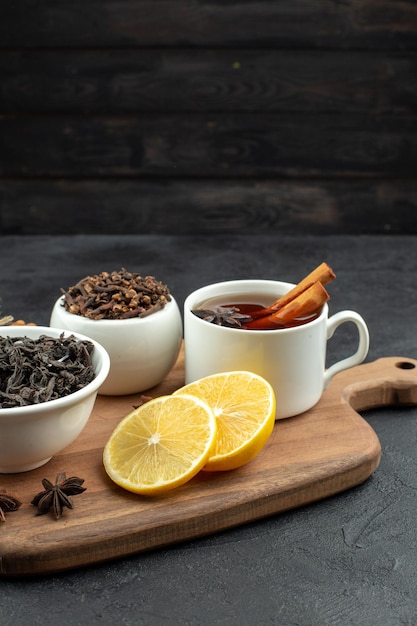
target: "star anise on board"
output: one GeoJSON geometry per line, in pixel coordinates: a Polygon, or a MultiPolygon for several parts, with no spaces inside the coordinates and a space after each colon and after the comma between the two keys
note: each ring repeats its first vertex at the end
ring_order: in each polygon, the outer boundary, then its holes
{"type": "Polygon", "coordinates": [[[39,515],[45,514],[52,509],[54,516],[57,520],[61,517],[64,506],[73,510],[73,505],[70,496],[80,494],[87,489],[81,486],[85,480],[77,477],[71,477],[67,479],[65,473],[61,473],[56,476],[55,484],[51,483],[48,479],[44,478],[42,482],[44,490],[36,495],[30,503],[37,506],[39,515]]]}
{"type": "Polygon", "coordinates": [[[217,306],[212,309],[195,309],[191,312],[205,321],[219,325],[235,328],[241,328],[243,324],[252,321],[252,317],[249,315],[240,313],[238,307],[229,307],[217,306]]]}
{"type": "Polygon", "coordinates": [[[4,492],[0,492],[0,522],[5,522],[5,512],[14,512],[20,507],[22,503],[18,499],[11,495],[4,492]]]}

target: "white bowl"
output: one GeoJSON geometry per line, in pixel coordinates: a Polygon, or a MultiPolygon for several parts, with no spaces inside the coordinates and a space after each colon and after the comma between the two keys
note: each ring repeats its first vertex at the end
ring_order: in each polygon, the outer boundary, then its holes
{"type": "MultiPolygon", "coordinates": [[[[87,424],[93,408],[98,389],[104,381],[109,371],[110,361],[108,354],[102,346],[89,338],[74,332],[73,334],[77,339],[90,340],[94,345],[92,360],[95,378],[83,388],[65,397],[23,407],[0,408],[0,473],[15,473],[27,471],[40,467],[75,440],[87,424]]],[[[36,326],[2,326],[0,330],[0,337],[27,337],[36,339],[43,335],[58,337],[63,333],[66,337],[72,334],[67,331],[55,328],[36,326]]]]}
{"type": "Polygon", "coordinates": [[[84,334],[98,341],[108,351],[110,358],[110,372],[105,382],[99,389],[99,394],[116,396],[134,394],[148,390],[161,382],[173,367],[178,356],[182,340],[182,320],[178,305],[173,297],[162,309],[142,318],[136,318],[121,320],[106,319],[94,320],[68,312],[63,305],[63,295],[56,302],[53,308],[50,321],[51,326],[59,327],[84,334]]]}

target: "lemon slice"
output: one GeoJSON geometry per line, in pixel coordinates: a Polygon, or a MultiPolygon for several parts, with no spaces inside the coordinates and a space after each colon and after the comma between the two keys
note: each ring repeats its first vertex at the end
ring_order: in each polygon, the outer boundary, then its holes
{"type": "Polygon", "coordinates": [[[234,469],[247,463],[263,448],[272,433],[275,421],[276,401],[272,386],[262,377],[254,373],[242,371],[235,371],[212,375],[189,384],[177,390],[174,394],[189,394],[199,398],[211,408],[217,420],[218,430],[214,449],[203,469],[207,471],[220,471],[234,469]]]}
{"type": "Polygon", "coordinates": [[[119,486],[134,493],[152,495],[164,492],[183,484],[192,478],[204,466],[212,451],[216,439],[217,423],[212,411],[200,398],[182,395],[162,396],[147,402],[127,415],[115,428],[104,448],[103,461],[105,469],[111,479],[119,486]]]}

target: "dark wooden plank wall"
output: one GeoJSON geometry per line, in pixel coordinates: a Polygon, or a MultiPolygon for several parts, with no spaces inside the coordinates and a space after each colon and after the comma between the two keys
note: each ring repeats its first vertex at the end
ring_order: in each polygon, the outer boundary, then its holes
{"type": "Polygon", "coordinates": [[[229,233],[277,232],[292,234],[317,233],[417,233],[417,110],[417,3],[413,0],[275,0],[271,1],[123,0],[16,0],[0,3],[0,230],[1,234],[116,233],[229,233]]]}

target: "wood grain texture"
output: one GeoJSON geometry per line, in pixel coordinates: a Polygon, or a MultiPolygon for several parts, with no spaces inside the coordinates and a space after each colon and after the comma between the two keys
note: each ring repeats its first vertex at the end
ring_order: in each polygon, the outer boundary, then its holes
{"type": "Polygon", "coordinates": [[[348,234],[417,234],[417,182],[403,180],[401,184],[389,180],[369,181],[277,180],[269,179],[255,180],[235,179],[219,180],[214,178],[187,180],[68,180],[11,180],[0,183],[2,206],[0,213],[0,233],[24,235],[75,235],[79,233],[110,234],[175,234],[180,235],[232,233],[248,234],[261,233],[299,234],[303,232],[322,235],[337,232],[348,234]]]}
{"type": "MultiPolygon", "coordinates": [[[[350,405],[359,410],[390,404],[417,404],[417,361],[401,357],[390,357],[356,367],[336,376],[315,407],[302,415],[277,422],[273,434],[265,447],[253,461],[238,470],[216,474],[202,473],[182,487],[159,497],[143,498],[120,489],[107,478],[102,465],[102,449],[117,422],[138,402],[137,395],[118,398],[99,397],[87,427],[75,442],[43,467],[28,473],[1,476],[1,486],[20,498],[24,505],[16,512],[8,515],[0,536],[0,573],[5,576],[47,573],[104,561],[206,535],[322,499],[352,487],[366,480],[377,468],[380,458],[380,444],[375,432],[350,405]],[[34,494],[42,488],[41,479],[46,476],[53,480],[60,471],[85,478],[86,492],[74,499],[74,511],[65,510],[62,520],[56,521],[49,515],[38,517],[29,503],[34,494]]],[[[183,353],[165,382],[150,392],[154,396],[171,392],[183,384],[183,353]]]]}
{"type": "Polygon", "coordinates": [[[417,8],[413,0],[366,0],[329,1],[293,0],[290,4],[271,0],[167,0],[73,0],[70,4],[53,0],[14,0],[14,3],[2,3],[0,25],[0,46],[13,48],[88,47],[197,46],[217,45],[222,47],[247,46],[329,48],[396,49],[417,48],[417,8]]]}
{"type": "Polygon", "coordinates": [[[389,177],[414,178],[417,158],[417,116],[362,116],[360,123],[357,117],[344,116],[282,115],[261,114],[228,116],[224,114],[198,115],[189,116],[172,115],[168,116],[86,117],[61,116],[10,118],[0,117],[0,134],[6,158],[0,166],[0,175],[6,177],[61,177],[151,177],[267,177],[276,176],[289,178],[322,177],[325,170],[327,177],[389,177]]]}
{"type": "Polygon", "coordinates": [[[53,114],[58,112],[88,115],[111,113],[130,114],[179,112],[191,114],[201,112],[330,113],[415,114],[417,102],[417,84],[411,78],[417,69],[416,53],[393,52],[327,51],[268,49],[198,49],[191,52],[180,48],[127,50],[67,50],[5,51],[0,54],[0,113],[53,114]]]}
{"type": "Polygon", "coordinates": [[[288,234],[323,233],[414,233],[416,136],[417,7],[412,0],[349,0],[342,2],[247,0],[75,0],[71,2],[20,0],[0,5],[0,234],[69,232],[80,233],[112,232],[110,214],[113,210],[114,232],[168,232],[172,223],[176,232],[222,233],[264,232],[268,224],[288,234]],[[274,198],[266,191],[271,181],[279,187],[274,198]],[[72,207],[70,216],[52,209],[56,207],[72,207]],[[121,195],[116,211],[113,207],[118,189],[121,195]],[[102,194],[109,184],[109,199],[102,194]]]}

